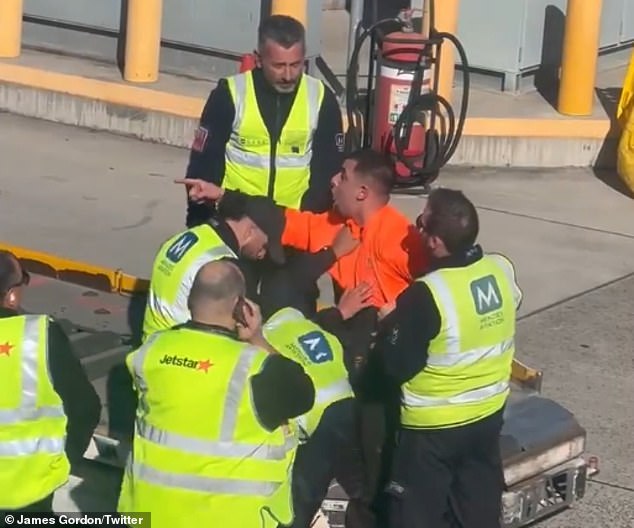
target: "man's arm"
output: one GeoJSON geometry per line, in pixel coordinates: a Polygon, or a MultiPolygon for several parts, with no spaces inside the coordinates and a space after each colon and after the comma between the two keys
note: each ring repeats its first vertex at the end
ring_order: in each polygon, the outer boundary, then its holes
{"type": "Polygon", "coordinates": [[[53,387],[62,400],[65,413],[68,420],[67,429],[66,452],[71,464],[79,462],[88,446],[94,430],[99,422],[101,410],[101,403],[80,362],[73,353],[70,341],[58,323],[51,321],[49,325],[49,365],[53,387]]]}
{"type": "MultiPolygon", "coordinates": [[[[285,224],[282,236],[282,245],[302,251],[316,252],[333,243],[336,234],[345,223],[335,212],[331,211],[324,213],[315,213],[308,211],[303,211],[277,206],[284,210],[285,224]]],[[[205,208],[209,215],[209,208],[222,207],[232,208],[232,204],[238,203],[245,199],[253,198],[262,199],[262,197],[256,197],[234,190],[225,190],[215,184],[199,179],[177,179],[174,183],[186,185],[187,190],[190,201],[197,202],[198,206],[205,208]]]]}
{"type": "Polygon", "coordinates": [[[341,111],[337,99],[330,89],[326,87],[320,110],[317,125],[313,139],[309,187],[302,199],[300,208],[307,211],[322,212],[329,210],[332,205],[332,195],[330,189],[331,178],[340,170],[343,158],[344,147],[341,111]]]}
{"type": "Polygon", "coordinates": [[[299,364],[280,355],[271,355],[266,360],[260,372],[251,378],[254,405],[260,421],[264,427],[271,431],[282,425],[291,419],[299,416],[309,411],[314,406],[315,389],[311,379],[299,364]]]}
{"type": "Polygon", "coordinates": [[[225,170],[225,150],[231,134],[235,112],[235,108],[225,79],[221,79],[215,89],[211,92],[203,110],[198,128],[191,148],[189,163],[186,174],[186,178],[198,178],[222,186],[225,170]]]}
{"type": "Polygon", "coordinates": [[[395,308],[381,323],[376,345],[382,356],[383,367],[388,376],[399,384],[409,381],[425,367],[427,362],[429,342],[440,333],[441,320],[439,312],[429,288],[424,283],[416,282],[409,286],[397,299],[395,308]]]}

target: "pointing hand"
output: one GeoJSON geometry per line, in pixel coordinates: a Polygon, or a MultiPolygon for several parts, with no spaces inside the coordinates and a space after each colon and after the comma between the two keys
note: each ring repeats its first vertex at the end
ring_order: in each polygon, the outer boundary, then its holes
{"type": "Polygon", "coordinates": [[[189,199],[193,202],[198,203],[209,201],[213,202],[219,200],[223,194],[223,189],[209,182],[207,182],[201,179],[192,179],[187,178],[183,179],[178,179],[174,180],[174,183],[184,185],[187,190],[189,199]]]}

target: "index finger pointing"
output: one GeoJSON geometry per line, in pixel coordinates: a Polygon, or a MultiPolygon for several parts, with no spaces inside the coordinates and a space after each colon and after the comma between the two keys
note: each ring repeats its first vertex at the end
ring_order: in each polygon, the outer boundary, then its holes
{"type": "Polygon", "coordinates": [[[198,181],[199,180],[191,179],[175,179],[174,181],[173,179],[173,183],[178,184],[182,184],[187,186],[191,186],[195,185],[198,181]]]}

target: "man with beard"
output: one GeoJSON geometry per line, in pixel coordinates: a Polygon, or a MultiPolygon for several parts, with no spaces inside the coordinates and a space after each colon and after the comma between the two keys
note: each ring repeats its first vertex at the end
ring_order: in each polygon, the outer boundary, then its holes
{"type": "MultiPolygon", "coordinates": [[[[282,206],[311,211],[325,211],[332,205],[328,182],[340,165],[343,151],[342,118],[335,95],[318,79],[304,73],[306,47],[304,26],[298,21],[285,15],[274,15],[265,19],[259,27],[255,69],[220,80],[216,88],[212,91],[204,108],[191,150],[186,178],[198,178],[228,189],[236,189],[252,195],[268,196],[282,206]]],[[[189,200],[187,222],[189,227],[206,221],[209,210],[189,200]]]]}

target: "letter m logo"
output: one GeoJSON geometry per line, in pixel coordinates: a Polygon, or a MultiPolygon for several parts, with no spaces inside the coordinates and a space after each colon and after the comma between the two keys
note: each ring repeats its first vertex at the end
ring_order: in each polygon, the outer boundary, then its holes
{"type": "Polygon", "coordinates": [[[493,275],[489,275],[471,282],[470,286],[472,295],[477,313],[483,315],[498,310],[502,307],[502,299],[496,279],[493,275]]]}
{"type": "Polygon", "coordinates": [[[179,262],[183,257],[199,240],[196,234],[189,232],[185,232],[173,242],[171,246],[167,249],[166,255],[169,260],[175,263],[179,262]]]}

